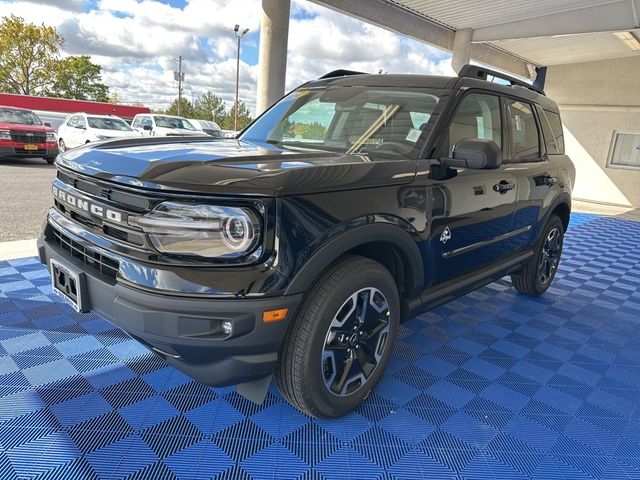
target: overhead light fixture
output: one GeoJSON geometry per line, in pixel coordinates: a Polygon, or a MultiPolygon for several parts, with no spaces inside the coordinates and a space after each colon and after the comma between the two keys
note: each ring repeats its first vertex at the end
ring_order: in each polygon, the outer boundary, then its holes
{"type": "Polygon", "coordinates": [[[636,51],[640,51],[640,40],[631,32],[617,32],[613,34],[628,46],[632,50],[636,51]]]}

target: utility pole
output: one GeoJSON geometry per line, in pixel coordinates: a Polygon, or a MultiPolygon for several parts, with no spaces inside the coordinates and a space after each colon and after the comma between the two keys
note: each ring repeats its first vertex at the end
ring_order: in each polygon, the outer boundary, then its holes
{"type": "Polygon", "coordinates": [[[174,78],[178,83],[178,103],[177,110],[178,116],[181,116],[181,112],[182,90],[182,86],[184,79],[184,73],[182,70],[182,56],[179,56],[178,61],[178,70],[174,72],[174,78]]]}
{"type": "Polygon", "coordinates": [[[236,24],[234,28],[234,33],[237,39],[237,61],[236,84],[235,106],[234,109],[234,130],[237,131],[238,129],[238,113],[239,91],[239,78],[240,56],[240,46],[242,37],[250,30],[247,28],[240,33],[240,25],[236,24]]]}

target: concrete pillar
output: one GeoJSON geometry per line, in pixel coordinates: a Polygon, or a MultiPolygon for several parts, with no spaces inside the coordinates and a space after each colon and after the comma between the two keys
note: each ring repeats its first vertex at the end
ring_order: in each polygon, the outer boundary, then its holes
{"type": "Polygon", "coordinates": [[[455,31],[453,50],[452,63],[452,67],[457,74],[464,65],[470,63],[471,53],[471,42],[473,31],[472,29],[463,29],[455,31]]]}
{"type": "Polygon", "coordinates": [[[285,90],[285,85],[290,8],[290,0],[262,0],[263,16],[261,22],[260,44],[259,51],[259,70],[257,92],[256,114],[260,114],[283,95],[285,90]]]}

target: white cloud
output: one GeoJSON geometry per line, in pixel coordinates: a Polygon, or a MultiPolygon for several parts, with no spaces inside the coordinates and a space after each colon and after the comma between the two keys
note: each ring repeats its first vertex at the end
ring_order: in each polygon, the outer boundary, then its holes
{"type": "MultiPolygon", "coordinates": [[[[83,0],[16,1],[0,0],[0,11],[23,16],[27,21],[55,26],[65,38],[64,54],[86,54],[103,67],[103,80],[113,90],[117,90],[120,101],[129,103],[140,102],[155,108],[165,108],[177,97],[177,87],[173,79],[176,57],[183,56],[186,79],[184,95],[188,98],[212,90],[230,104],[235,95],[236,42],[232,29],[237,22],[251,31],[242,41],[243,51],[254,59],[251,64],[241,61],[240,98],[253,109],[255,104],[257,71],[256,63],[261,9],[259,0],[187,0],[183,9],[155,0],[100,0],[96,3],[87,3],[83,0]]],[[[287,90],[339,67],[369,72],[453,74],[448,55],[438,50],[346,16],[304,0],[293,0],[290,25],[287,76],[287,90]]]]}

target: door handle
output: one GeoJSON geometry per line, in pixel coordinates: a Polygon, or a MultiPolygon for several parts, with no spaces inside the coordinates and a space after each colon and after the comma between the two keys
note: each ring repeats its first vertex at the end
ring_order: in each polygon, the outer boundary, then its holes
{"type": "Polygon", "coordinates": [[[506,180],[501,180],[501,181],[493,186],[493,190],[502,194],[506,193],[506,192],[515,188],[515,183],[511,183],[506,180]]]}
{"type": "Polygon", "coordinates": [[[544,184],[548,186],[551,186],[557,183],[557,177],[553,177],[549,175],[546,175],[544,178],[544,184]]]}

